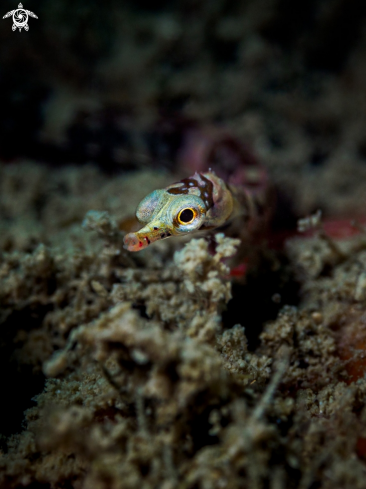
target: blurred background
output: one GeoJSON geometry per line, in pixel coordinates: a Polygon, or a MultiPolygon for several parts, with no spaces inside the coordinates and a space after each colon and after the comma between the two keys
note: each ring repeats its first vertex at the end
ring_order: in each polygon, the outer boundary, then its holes
{"type": "MultiPolygon", "coordinates": [[[[220,125],[250,146],[269,170],[272,179],[299,216],[321,208],[326,215],[348,216],[362,213],[365,202],[366,150],[366,63],[366,2],[354,0],[241,0],[133,0],[96,2],[83,0],[45,2],[28,0],[23,7],[34,12],[39,19],[28,18],[29,31],[12,31],[12,18],[0,20],[0,160],[7,164],[22,160],[37,162],[53,168],[65,165],[97,165],[104,174],[119,174],[148,168],[174,170],[177,149],[184,145],[185,129],[190,123],[220,125]]],[[[16,8],[17,0],[7,0],[1,3],[1,15],[16,8]]]]}

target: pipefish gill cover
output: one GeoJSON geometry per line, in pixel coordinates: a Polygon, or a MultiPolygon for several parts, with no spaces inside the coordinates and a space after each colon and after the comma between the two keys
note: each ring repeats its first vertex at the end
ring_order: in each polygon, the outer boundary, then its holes
{"type": "Polygon", "coordinates": [[[3,4],[0,58],[0,362],[3,374],[0,425],[0,487],[151,488],[304,488],[364,487],[365,459],[365,317],[366,292],[364,118],[365,7],[351,2],[328,0],[326,10],[320,1],[292,7],[280,1],[244,2],[111,2],[99,5],[56,1],[48,3],[3,4]]]}

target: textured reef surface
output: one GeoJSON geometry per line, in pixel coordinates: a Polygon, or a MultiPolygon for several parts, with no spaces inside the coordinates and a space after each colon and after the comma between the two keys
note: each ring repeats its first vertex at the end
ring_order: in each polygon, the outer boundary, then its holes
{"type": "MultiPolygon", "coordinates": [[[[10,26],[0,32],[0,360],[1,374],[0,439],[0,487],[42,489],[174,489],[248,488],[253,489],[364,489],[366,462],[366,257],[365,206],[366,186],[365,103],[366,8],[351,0],[310,1],[299,4],[286,0],[146,2],[107,2],[104,8],[78,1],[44,3],[31,7],[39,17],[25,34],[15,36],[10,26]],[[161,240],[139,253],[127,253],[122,242],[138,202],[149,193],[193,173],[182,164],[184,151],[208,137],[212,140],[222,131],[246,145],[265,167],[278,195],[273,225],[263,242],[255,244],[243,264],[242,243],[220,230],[209,241],[202,238],[161,240]],[[296,232],[296,221],[301,220],[305,233],[296,232]]],[[[221,146],[206,162],[231,167],[238,162],[232,148],[221,146]]],[[[4,11],[14,8],[7,1],[4,11]]]]}
{"type": "Polygon", "coordinates": [[[336,241],[322,233],[288,239],[282,253],[266,250],[241,280],[231,277],[227,263],[240,245],[238,241],[217,232],[215,254],[210,253],[208,241],[201,238],[184,243],[174,239],[158,242],[141,253],[131,255],[122,248],[123,233],[117,224],[132,210],[130,202],[152,185],[161,186],[168,176],[157,172],[132,174],[128,177],[105,177],[95,168],[52,170],[28,163],[1,166],[1,249],[0,272],[2,396],[0,479],[2,487],[83,487],[87,488],[182,487],[265,487],[310,487],[316,481],[322,481],[322,487],[334,487],[334,477],[342,487],[363,487],[366,451],[365,410],[366,394],[365,369],[366,233],[336,241]],[[92,207],[103,209],[86,212],[92,207]]]}

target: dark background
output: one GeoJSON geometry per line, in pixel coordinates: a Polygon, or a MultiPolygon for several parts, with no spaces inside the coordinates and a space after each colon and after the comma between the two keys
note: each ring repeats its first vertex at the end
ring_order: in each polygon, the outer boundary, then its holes
{"type": "MultiPolygon", "coordinates": [[[[11,17],[0,22],[0,158],[9,162],[20,157],[55,165],[70,163],[97,163],[107,172],[129,170],[152,164],[156,167],[174,164],[175,148],[180,145],[185,119],[225,125],[250,142],[276,170],[279,162],[292,169],[292,178],[315,171],[320,167],[335,167],[342,151],[346,150],[351,161],[357,165],[366,164],[365,121],[365,2],[353,0],[310,0],[294,2],[290,0],[245,1],[211,0],[96,2],[78,0],[61,2],[29,1],[23,6],[36,14],[38,19],[29,18],[29,32],[11,31],[11,17]]],[[[2,15],[16,7],[16,1],[4,1],[1,6],[2,15]]]]}

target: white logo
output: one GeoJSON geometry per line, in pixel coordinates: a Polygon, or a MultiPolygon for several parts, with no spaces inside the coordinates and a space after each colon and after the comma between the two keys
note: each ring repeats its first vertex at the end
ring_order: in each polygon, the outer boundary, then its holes
{"type": "Polygon", "coordinates": [[[3,19],[7,18],[11,16],[13,17],[13,23],[12,30],[15,31],[18,27],[20,32],[23,27],[25,31],[29,31],[28,20],[28,16],[38,19],[38,17],[32,12],[28,10],[23,9],[23,5],[19,2],[18,9],[10,11],[8,13],[3,16],[3,19]]]}

